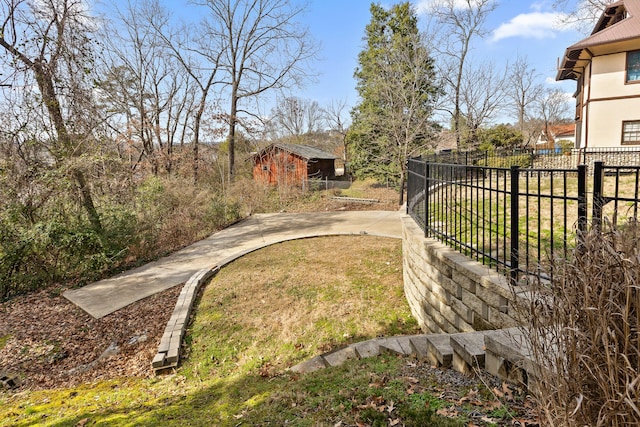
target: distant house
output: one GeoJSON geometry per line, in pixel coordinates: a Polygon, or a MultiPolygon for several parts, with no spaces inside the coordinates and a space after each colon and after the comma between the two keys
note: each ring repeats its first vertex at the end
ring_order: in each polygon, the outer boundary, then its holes
{"type": "Polygon", "coordinates": [[[309,145],[279,143],[270,145],[253,156],[253,177],[256,181],[268,184],[278,184],[301,185],[309,178],[330,179],[335,178],[335,161],[338,157],[309,145]]]}
{"type": "Polygon", "coordinates": [[[600,147],[640,146],[640,0],[624,0],[615,2],[607,6],[595,27],[591,36],[567,48],[558,72],[557,80],[577,80],[576,103],[576,145],[581,148],[600,147]]]}
{"type": "Polygon", "coordinates": [[[457,133],[444,129],[437,135],[435,151],[437,153],[454,151],[458,149],[458,144],[456,134],[457,133]]]}
{"type": "Polygon", "coordinates": [[[555,125],[549,126],[548,131],[543,130],[538,137],[535,144],[535,149],[540,153],[560,152],[561,148],[561,142],[566,142],[574,147],[576,143],[576,131],[575,133],[576,126],[573,124],[565,124],[563,125],[555,125]]]}

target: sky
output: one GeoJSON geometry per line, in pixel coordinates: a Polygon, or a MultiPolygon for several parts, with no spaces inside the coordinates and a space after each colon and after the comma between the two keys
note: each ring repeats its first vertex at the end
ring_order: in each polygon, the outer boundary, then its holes
{"type": "MultiPolygon", "coordinates": [[[[555,81],[558,58],[562,57],[567,47],[585,37],[583,33],[559,24],[561,12],[552,8],[552,1],[510,0],[500,0],[496,9],[489,17],[486,27],[489,33],[484,39],[475,41],[472,54],[475,58],[492,60],[500,68],[509,60],[513,61],[518,55],[526,57],[531,65],[540,75],[540,82],[561,88],[568,93],[574,93],[575,85],[573,81],[561,83],[555,81]]],[[[367,0],[311,0],[305,20],[314,36],[320,43],[322,60],[317,63],[318,80],[295,94],[300,97],[316,100],[322,105],[328,105],[332,99],[346,99],[351,106],[358,102],[353,73],[357,65],[357,56],[364,46],[363,38],[365,27],[370,20],[369,7],[371,2],[367,0]]],[[[416,7],[420,25],[424,30],[428,17],[428,0],[413,0],[412,4],[416,7]]],[[[381,1],[382,6],[391,6],[392,2],[381,1]]]]}
{"type": "MultiPolygon", "coordinates": [[[[553,8],[553,0],[498,0],[498,6],[489,17],[486,27],[488,34],[484,39],[475,41],[471,55],[479,60],[490,60],[502,69],[508,61],[513,61],[518,55],[524,56],[540,76],[539,80],[547,85],[559,87],[570,95],[575,91],[575,83],[571,81],[562,83],[555,81],[558,60],[569,46],[585,37],[584,33],[559,24],[562,12],[553,8]]],[[[308,2],[307,13],[301,17],[302,23],[307,25],[313,38],[321,47],[318,61],[314,63],[312,71],[318,76],[302,88],[295,90],[289,95],[316,101],[323,107],[328,106],[334,101],[343,100],[350,107],[358,102],[353,73],[357,66],[357,55],[364,47],[363,35],[370,18],[371,0],[291,0],[297,2],[308,2]]],[[[188,5],[187,0],[163,0],[163,4],[177,15],[188,20],[197,18],[198,9],[188,5]]],[[[425,29],[429,18],[429,3],[437,0],[410,0],[417,11],[420,29],[425,29]]],[[[400,0],[377,0],[382,6],[389,7],[400,0]]],[[[507,117],[500,117],[495,121],[502,122],[514,121],[507,117]]],[[[122,4],[128,0],[114,0],[122,4]]],[[[578,0],[569,0],[570,5],[578,0]]]]}

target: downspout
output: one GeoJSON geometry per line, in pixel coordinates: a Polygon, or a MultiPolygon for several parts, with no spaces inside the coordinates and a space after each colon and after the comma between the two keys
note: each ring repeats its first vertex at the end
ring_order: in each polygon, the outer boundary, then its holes
{"type": "Polygon", "coordinates": [[[592,60],[593,56],[592,52],[588,49],[584,49],[589,55],[589,61],[588,90],[586,95],[585,110],[584,143],[583,160],[583,164],[586,164],[587,149],[589,144],[589,130],[590,126],[589,115],[591,98],[592,78],[592,74],[593,64],[592,60]]]}

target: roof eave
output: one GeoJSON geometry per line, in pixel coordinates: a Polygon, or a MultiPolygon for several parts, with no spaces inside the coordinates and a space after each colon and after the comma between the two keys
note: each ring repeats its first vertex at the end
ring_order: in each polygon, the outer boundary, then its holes
{"type": "Polygon", "coordinates": [[[577,80],[582,74],[588,60],[587,58],[582,58],[582,54],[586,49],[569,47],[565,52],[564,58],[556,76],[556,81],[565,80],[577,80]]]}

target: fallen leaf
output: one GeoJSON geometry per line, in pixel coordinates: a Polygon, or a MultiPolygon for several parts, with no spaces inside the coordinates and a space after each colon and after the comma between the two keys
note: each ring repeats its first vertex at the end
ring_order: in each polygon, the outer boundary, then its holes
{"type": "Polygon", "coordinates": [[[454,418],[458,417],[459,414],[455,407],[452,407],[448,408],[443,408],[436,410],[436,414],[446,417],[450,418],[454,418]]]}
{"type": "Polygon", "coordinates": [[[502,398],[504,397],[504,393],[501,391],[496,387],[495,386],[492,390],[493,394],[498,398],[502,398]]]}
{"type": "Polygon", "coordinates": [[[390,418],[389,423],[389,425],[392,427],[398,425],[400,423],[400,419],[391,420],[390,418]]]}
{"type": "Polygon", "coordinates": [[[392,400],[387,407],[387,412],[391,413],[392,412],[396,409],[394,405],[394,403],[392,400]]]}
{"type": "Polygon", "coordinates": [[[483,407],[489,410],[492,410],[497,409],[503,406],[502,402],[501,402],[497,400],[493,400],[495,401],[490,401],[486,402],[482,405],[483,407]]]}
{"type": "Polygon", "coordinates": [[[512,420],[512,425],[516,427],[525,427],[529,425],[534,426],[536,426],[540,424],[536,421],[532,421],[522,418],[518,418],[520,419],[516,419],[512,420]]]}
{"type": "Polygon", "coordinates": [[[513,401],[514,399],[512,389],[511,391],[510,387],[508,383],[504,382],[502,384],[502,390],[509,401],[513,401]]]}

